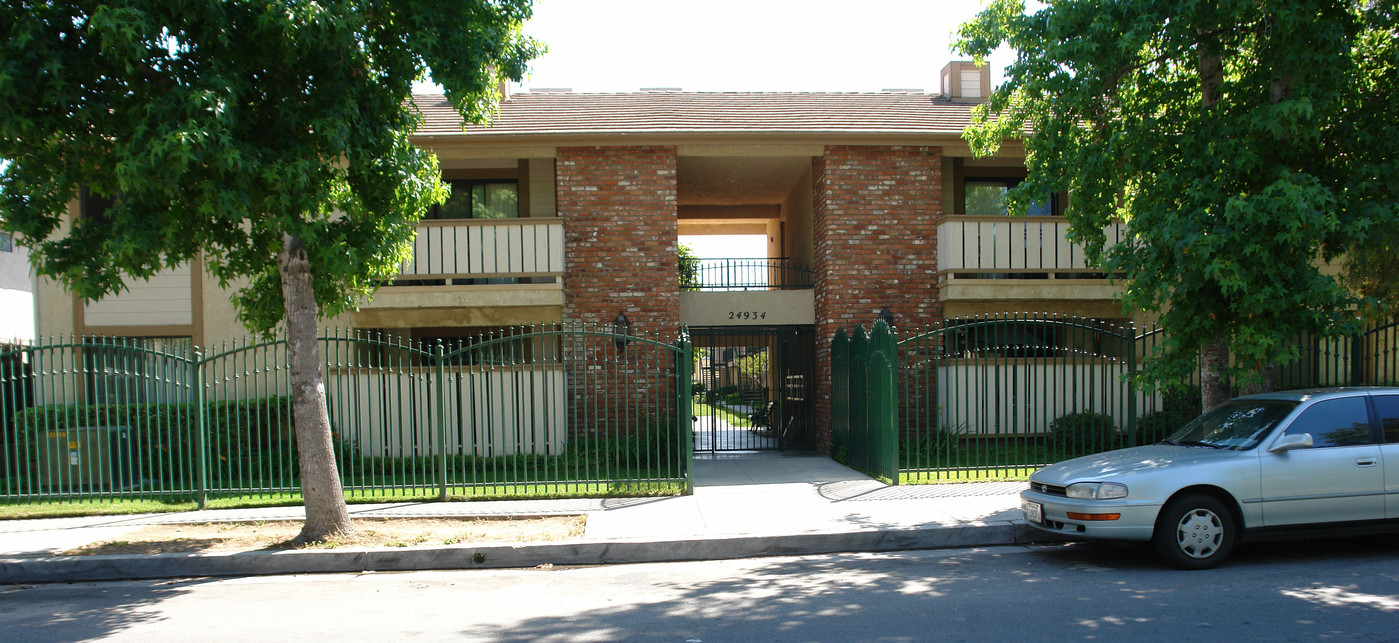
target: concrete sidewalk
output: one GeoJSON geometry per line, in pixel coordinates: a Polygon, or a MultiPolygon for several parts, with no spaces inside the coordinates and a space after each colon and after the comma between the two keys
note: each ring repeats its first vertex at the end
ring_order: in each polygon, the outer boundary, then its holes
{"type": "Polygon", "coordinates": [[[1021,518],[1017,495],[1025,483],[982,483],[890,487],[817,454],[765,452],[696,457],[694,495],[682,497],[350,505],[352,515],[366,517],[589,515],[584,538],[578,541],[370,549],[346,548],[323,550],[121,556],[58,556],[59,552],[114,538],[148,524],[304,519],[302,507],[287,507],[34,520],[0,521],[0,583],[207,576],[583,565],[741,558],[776,555],[1002,545],[1043,540],[1021,518]]]}

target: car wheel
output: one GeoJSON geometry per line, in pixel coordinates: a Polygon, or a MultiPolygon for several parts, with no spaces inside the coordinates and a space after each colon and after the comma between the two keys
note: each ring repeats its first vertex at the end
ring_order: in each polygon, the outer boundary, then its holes
{"type": "Polygon", "coordinates": [[[1152,538],[1153,544],[1159,556],[1167,563],[1180,569],[1205,569],[1215,567],[1228,557],[1236,537],[1236,530],[1232,514],[1222,502],[1209,495],[1196,493],[1176,498],[1167,504],[1158,519],[1152,538]]]}

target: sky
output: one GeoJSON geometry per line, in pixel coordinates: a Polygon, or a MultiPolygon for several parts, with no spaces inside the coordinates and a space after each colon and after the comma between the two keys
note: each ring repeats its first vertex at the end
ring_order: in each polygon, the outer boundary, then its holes
{"type": "MultiPolygon", "coordinates": [[[[966,58],[951,51],[957,27],[980,11],[982,0],[863,0],[859,2],[818,0],[536,0],[534,16],[524,31],[547,46],[549,52],[532,62],[530,76],[516,88],[569,88],[576,92],[634,92],[644,88],[678,88],[687,91],[875,91],[892,88],[940,91],[938,73],[948,61],[966,58]]],[[[764,257],[767,250],[762,235],[749,238],[683,237],[701,257],[764,257]]],[[[1000,68],[1010,61],[1010,52],[1002,51],[991,56],[993,84],[1001,80],[1000,68]]]]}
{"type": "MultiPolygon", "coordinates": [[[[533,62],[530,77],[519,85],[524,88],[568,88],[580,92],[633,92],[643,88],[667,87],[693,91],[874,91],[893,88],[939,91],[938,73],[949,60],[964,59],[950,50],[956,28],[980,11],[981,0],[696,0],[536,0],[534,15],[524,31],[547,46],[550,51],[533,62]]],[[[1001,80],[1000,68],[1011,60],[1008,52],[991,57],[993,82],[1001,80]]]]}

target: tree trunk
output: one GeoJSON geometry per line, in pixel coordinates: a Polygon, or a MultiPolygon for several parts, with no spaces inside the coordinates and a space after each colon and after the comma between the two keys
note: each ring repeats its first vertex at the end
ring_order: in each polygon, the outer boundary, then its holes
{"type": "Polygon", "coordinates": [[[1199,378],[1201,386],[1201,412],[1206,413],[1231,398],[1230,386],[1223,376],[1228,365],[1229,355],[1228,343],[1223,335],[1216,335],[1201,350],[1199,360],[1199,378]]]}
{"type": "Polygon", "coordinates": [[[1216,43],[1216,36],[1201,29],[1201,37],[1197,45],[1196,53],[1200,79],[1201,99],[1202,109],[1207,112],[1220,100],[1224,79],[1222,60],[1217,50],[1216,43]]]}
{"type": "Polygon", "coordinates": [[[306,517],[303,527],[295,543],[321,542],[333,535],[354,533],[338,476],[321,371],[321,360],[316,334],[317,307],[308,257],[300,240],[285,233],[278,261],[282,284],[296,440],[299,453],[299,466],[306,517]]]}
{"type": "MultiPolygon", "coordinates": [[[[1228,365],[1230,353],[1226,335],[1220,330],[1200,349],[1199,362],[1199,379],[1201,386],[1201,413],[1207,413],[1231,397],[1230,387],[1224,377],[1228,365]]],[[[1224,77],[1222,61],[1216,47],[1216,36],[1201,30],[1201,37],[1196,50],[1198,68],[1200,79],[1201,103],[1202,111],[1208,113],[1220,101],[1224,77]]]]}
{"type": "Polygon", "coordinates": [[[1250,382],[1241,386],[1240,395],[1250,395],[1271,392],[1276,390],[1276,363],[1268,363],[1259,370],[1260,380],[1250,382]]]}

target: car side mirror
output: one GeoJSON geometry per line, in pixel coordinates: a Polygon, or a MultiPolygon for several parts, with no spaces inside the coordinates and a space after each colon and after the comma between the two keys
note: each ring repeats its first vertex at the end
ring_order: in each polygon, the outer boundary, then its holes
{"type": "Polygon", "coordinates": [[[1293,435],[1285,435],[1274,444],[1269,450],[1270,453],[1279,453],[1297,449],[1311,448],[1314,444],[1311,434],[1307,433],[1293,435]]]}

